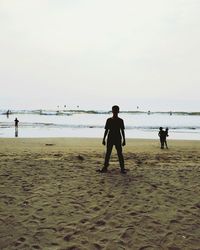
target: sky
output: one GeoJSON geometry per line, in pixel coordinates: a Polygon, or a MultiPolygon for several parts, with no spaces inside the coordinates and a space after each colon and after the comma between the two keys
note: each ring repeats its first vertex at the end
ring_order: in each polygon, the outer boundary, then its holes
{"type": "Polygon", "coordinates": [[[135,110],[137,106],[142,110],[181,110],[200,111],[199,99],[200,87],[200,4],[199,0],[80,0],[0,0],[0,109],[31,108],[53,108],[65,106],[69,108],[79,107],[83,109],[110,109],[111,105],[118,104],[124,110],[135,110]]]}

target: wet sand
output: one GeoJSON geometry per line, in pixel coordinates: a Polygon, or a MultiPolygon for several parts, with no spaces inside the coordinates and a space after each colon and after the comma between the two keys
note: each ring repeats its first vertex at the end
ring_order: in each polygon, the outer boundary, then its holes
{"type": "Polygon", "coordinates": [[[104,249],[109,250],[128,249],[149,250],[163,249],[176,250],[195,250],[200,249],[200,141],[168,141],[169,149],[160,150],[159,140],[127,140],[127,144],[124,148],[125,165],[128,170],[127,174],[121,174],[115,149],[112,155],[108,173],[104,174],[99,173],[95,170],[102,167],[105,150],[100,139],[71,138],[15,139],[0,139],[0,249],[10,250],[15,249],[72,250],[84,249],[99,250],[104,249]]]}

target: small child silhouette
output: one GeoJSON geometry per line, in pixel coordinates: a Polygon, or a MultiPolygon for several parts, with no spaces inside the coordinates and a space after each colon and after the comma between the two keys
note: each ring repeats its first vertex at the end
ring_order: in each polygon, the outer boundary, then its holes
{"type": "Polygon", "coordinates": [[[168,133],[169,129],[167,127],[165,130],[165,136],[164,140],[165,138],[164,143],[165,145],[168,150],[167,139],[168,135],[169,137],[168,133]]]}

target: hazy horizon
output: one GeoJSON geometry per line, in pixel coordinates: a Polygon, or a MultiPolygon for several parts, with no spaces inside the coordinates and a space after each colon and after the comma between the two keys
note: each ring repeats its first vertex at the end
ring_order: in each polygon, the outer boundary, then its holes
{"type": "Polygon", "coordinates": [[[78,104],[81,109],[109,110],[113,104],[119,104],[122,110],[136,110],[138,105],[141,110],[164,111],[199,111],[200,77],[199,73],[200,43],[200,18],[199,14],[200,4],[199,0],[143,0],[139,1],[129,0],[125,1],[113,0],[102,1],[88,0],[83,1],[45,0],[0,0],[0,26],[1,30],[0,49],[0,109],[56,108],[59,104],[60,107],[75,108],[78,104]]]}

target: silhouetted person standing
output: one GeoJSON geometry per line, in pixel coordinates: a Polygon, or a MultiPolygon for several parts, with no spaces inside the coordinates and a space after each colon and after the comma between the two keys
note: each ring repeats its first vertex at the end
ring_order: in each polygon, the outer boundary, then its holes
{"type": "Polygon", "coordinates": [[[18,125],[19,121],[16,117],[14,121],[15,121],[15,137],[18,137],[18,125]]]}
{"type": "Polygon", "coordinates": [[[164,144],[168,150],[168,148],[166,138],[168,135],[168,128],[166,128],[165,132],[161,126],[159,129],[158,137],[159,135],[160,139],[161,149],[164,149],[164,144]]]}
{"type": "Polygon", "coordinates": [[[164,140],[165,132],[161,126],[159,129],[158,137],[159,135],[160,139],[161,149],[164,149],[164,140]]]}
{"type": "Polygon", "coordinates": [[[122,146],[125,146],[126,143],[125,138],[125,134],[124,129],[125,129],[124,125],[124,121],[120,118],[118,116],[119,110],[119,106],[113,106],[112,109],[113,116],[107,119],[105,126],[105,130],[103,139],[102,144],[107,146],[106,147],[106,154],[105,156],[104,167],[99,171],[103,173],[107,172],[107,169],[109,165],[110,155],[111,155],[113,146],[116,148],[120,165],[121,171],[121,173],[126,173],[126,171],[124,167],[124,158],[122,152],[122,146]],[[106,138],[107,136],[107,140],[106,142],[106,138]]]}

